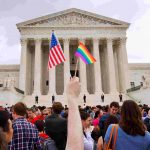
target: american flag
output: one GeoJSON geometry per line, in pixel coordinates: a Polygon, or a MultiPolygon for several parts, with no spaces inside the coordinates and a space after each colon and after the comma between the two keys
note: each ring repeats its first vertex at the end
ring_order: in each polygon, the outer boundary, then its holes
{"type": "Polygon", "coordinates": [[[52,68],[52,67],[57,65],[65,61],[65,57],[64,56],[63,51],[59,42],[56,38],[56,37],[53,32],[52,34],[50,46],[49,55],[48,65],[48,69],[52,68]]]}

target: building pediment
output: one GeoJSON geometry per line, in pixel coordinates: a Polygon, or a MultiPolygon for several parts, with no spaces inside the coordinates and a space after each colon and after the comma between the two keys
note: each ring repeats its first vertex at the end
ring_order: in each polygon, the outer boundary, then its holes
{"type": "Polygon", "coordinates": [[[68,27],[81,26],[79,27],[86,26],[114,26],[112,25],[119,26],[126,26],[130,25],[128,23],[117,20],[110,18],[102,16],[85,11],[77,9],[69,9],[67,10],[52,14],[38,18],[34,19],[24,22],[17,24],[18,28],[23,27],[59,27],[59,26],[61,27],[66,26],[64,27],[70,26],[68,27]]]}

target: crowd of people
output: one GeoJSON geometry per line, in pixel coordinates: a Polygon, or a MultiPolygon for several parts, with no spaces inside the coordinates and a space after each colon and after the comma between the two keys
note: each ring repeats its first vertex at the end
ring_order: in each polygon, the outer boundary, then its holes
{"type": "Polygon", "coordinates": [[[146,105],[137,105],[134,101],[130,100],[125,100],[120,108],[119,103],[114,101],[109,104],[111,105],[103,106],[99,105],[95,106],[88,106],[82,107],[78,105],[80,90],[80,86],[79,79],[75,77],[71,78],[70,82],[67,87],[67,92],[68,106],[63,107],[62,103],[58,102],[53,103],[52,107],[38,106],[35,105],[29,108],[27,108],[25,104],[21,102],[16,103],[14,106],[6,108],[0,107],[0,150],[106,150],[110,149],[114,150],[150,150],[150,108],[146,105]]]}

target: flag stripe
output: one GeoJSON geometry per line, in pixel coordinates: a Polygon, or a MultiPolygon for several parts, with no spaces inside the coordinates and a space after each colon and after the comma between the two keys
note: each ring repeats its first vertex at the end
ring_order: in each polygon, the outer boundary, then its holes
{"type": "Polygon", "coordinates": [[[58,49],[64,61],[65,61],[65,58],[62,50],[60,45],[58,45],[58,49]]]}
{"type": "Polygon", "coordinates": [[[80,53],[76,52],[75,55],[75,56],[80,57],[87,65],[88,63],[86,60],[80,53]]]}
{"type": "Polygon", "coordinates": [[[95,62],[96,60],[95,59],[90,53],[83,43],[80,42],[80,43],[75,53],[76,56],[81,58],[86,64],[91,64],[95,62]]]}
{"type": "Polygon", "coordinates": [[[53,56],[50,50],[50,59],[53,65],[55,66],[56,63],[55,62],[54,58],[51,56],[53,56]]]}
{"type": "Polygon", "coordinates": [[[60,61],[63,62],[63,59],[60,53],[59,48],[57,45],[56,50],[60,58],[60,61]]]}
{"type": "Polygon", "coordinates": [[[65,61],[65,57],[64,56],[63,51],[60,44],[59,43],[59,42],[56,38],[54,34],[55,33],[52,33],[50,46],[49,55],[48,65],[48,69],[52,68],[52,67],[57,65],[65,61]]]}
{"type": "Polygon", "coordinates": [[[57,48],[54,49],[54,50],[58,58],[59,61],[59,65],[62,61],[61,58],[57,50],[57,48]]]}
{"type": "Polygon", "coordinates": [[[59,64],[58,58],[57,57],[55,53],[55,48],[52,48],[51,52],[53,56],[53,58],[54,58],[56,63],[59,64]]]}

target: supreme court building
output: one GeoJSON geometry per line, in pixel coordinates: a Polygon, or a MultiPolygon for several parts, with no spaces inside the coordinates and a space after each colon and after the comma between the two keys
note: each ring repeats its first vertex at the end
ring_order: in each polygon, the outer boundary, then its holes
{"type": "Polygon", "coordinates": [[[124,98],[126,97],[126,91],[129,87],[129,77],[126,44],[126,31],[129,27],[129,23],[92,13],[85,11],[73,8],[56,13],[19,23],[17,26],[21,36],[21,57],[19,79],[19,87],[24,93],[24,102],[34,102],[35,95],[39,97],[39,103],[43,104],[51,101],[52,94],[56,97],[56,100],[63,102],[67,104],[65,91],[67,82],[69,81],[70,77],[74,75],[77,58],[74,55],[80,40],[84,43],[96,60],[96,63],[89,65],[84,64],[81,59],[79,63],[77,74],[79,76],[81,84],[81,105],[83,102],[83,95],[86,94],[87,103],[92,104],[98,104],[101,100],[100,96],[103,92],[105,96],[105,102],[108,103],[114,100],[119,102],[118,94],[121,92],[124,98]],[[59,40],[65,55],[66,61],[48,71],[47,67],[49,51],[49,46],[52,30],[54,30],[56,36],[59,40]]]}

